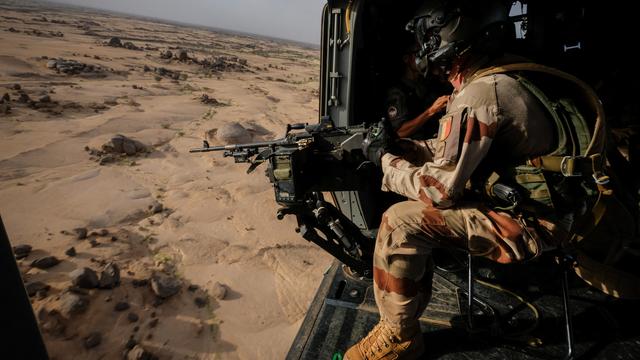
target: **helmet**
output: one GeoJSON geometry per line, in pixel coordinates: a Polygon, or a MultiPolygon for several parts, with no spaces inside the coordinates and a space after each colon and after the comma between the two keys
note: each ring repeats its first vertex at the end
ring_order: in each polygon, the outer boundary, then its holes
{"type": "Polygon", "coordinates": [[[478,1],[468,0],[427,0],[420,8],[413,19],[407,24],[406,29],[414,34],[420,46],[420,50],[416,58],[417,66],[425,75],[431,65],[437,63],[450,66],[453,59],[472,48],[485,52],[502,46],[504,39],[512,37],[513,27],[508,25],[509,15],[509,6],[501,0],[478,1]]]}

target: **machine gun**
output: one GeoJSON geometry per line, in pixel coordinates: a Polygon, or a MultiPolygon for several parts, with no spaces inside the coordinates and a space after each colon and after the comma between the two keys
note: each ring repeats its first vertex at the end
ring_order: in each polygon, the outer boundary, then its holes
{"type": "Polygon", "coordinates": [[[375,166],[364,157],[361,147],[362,142],[367,130],[364,125],[351,127],[335,127],[330,118],[325,117],[317,124],[288,124],[283,139],[245,144],[234,144],[222,146],[212,146],[205,140],[202,148],[190,149],[192,153],[203,152],[224,151],[224,157],[233,157],[236,163],[251,163],[246,173],[252,173],[262,162],[267,162],[266,174],[274,188],[276,202],[282,206],[277,212],[277,217],[280,221],[287,215],[295,215],[299,226],[295,229],[307,240],[313,242],[348,266],[354,271],[364,276],[370,276],[373,244],[351,220],[344,215],[333,205],[325,200],[323,192],[358,190],[370,186],[372,179],[379,174],[375,166]]]}

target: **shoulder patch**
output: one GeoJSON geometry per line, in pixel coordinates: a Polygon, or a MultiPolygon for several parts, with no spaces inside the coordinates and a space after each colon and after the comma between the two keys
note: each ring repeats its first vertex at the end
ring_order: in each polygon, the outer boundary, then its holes
{"type": "Polygon", "coordinates": [[[453,116],[446,116],[440,120],[440,124],[439,135],[438,139],[441,141],[445,141],[449,136],[451,132],[453,116]]]}

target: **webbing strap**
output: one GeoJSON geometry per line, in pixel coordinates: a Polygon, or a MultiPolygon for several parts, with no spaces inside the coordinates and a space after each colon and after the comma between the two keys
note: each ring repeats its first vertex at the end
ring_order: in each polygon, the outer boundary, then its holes
{"type": "MultiPolygon", "coordinates": [[[[602,156],[605,148],[604,123],[604,109],[594,90],[586,83],[574,76],[556,69],[535,63],[517,63],[492,67],[478,71],[465,81],[464,87],[475,79],[486,76],[497,74],[501,74],[518,71],[526,71],[543,73],[558,77],[568,81],[582,91],[596,117],[592,138],[584,154],[580,156],[557,156],[553,155],[538,157],[538,166],[545,170],[562,173],[566,177],[591,175],[597,184],[599,195],[591,210],[591,216],[584,216],[574,228],[572,242],[577,243],[590,234],[600,223],[606,211],[607,204],[614,193],[607,185],[609,181],[603,170],[603,164],[604,160],[602,156]]],[[[529,161],[535,165],[536,159],[529,161]]]]}
{"type": "Polygon", "coordinates": [[[480,70],[473,74],[470,78],[466,79],[463,87],[470,83],[475,79],[486,76],[519,71],[527,71],[543,73],[555,76],[564,79],[577,86],[583,93],[585,97],[589,100],[588,104],[596,115],[594,130],[590,143],[585,153],[580,155],[587,156],[603,153],[605,144],[604,127],[605,116],[603,106],[594,90],[588,84],[576,77],[572,75],[556,69],[542,65],[533,63],[517,63],[492,67],[480,70]]]}

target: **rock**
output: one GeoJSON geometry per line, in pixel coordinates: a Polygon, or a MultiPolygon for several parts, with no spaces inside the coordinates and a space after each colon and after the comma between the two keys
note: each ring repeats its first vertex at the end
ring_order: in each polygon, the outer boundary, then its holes
{"type": "Polygon", "coordinates": [[[55,69],[57,66],[57,60],[53,59],[54,60],[49,60],[46,65],[47,68],[51,69],[55,69]]]}
{"type": "Polygon", "coordinates": [[[135,155],[136,153],[143,152],[147,151],[147,146],[136,140],[131,139],[123,135],[117,134],[108,142],[102,145],[102,151],[106,153],[116,154],[120,154],[135,155]]]}
{"type": "Polygon", "coordinates": [[[149,66],[145,64],[143,68],[143,71],[146,72],[151,72],[152,70],[149,66]]]}
{"type": "Polygon", "coordinates": [[[199,308],[202,308],[206,306],[208,302],[208,299],[205,297],[198,297],[194,298],[194,300],[195,305],[199,308]]]}
{"type": "Polygon", "coordinates": [[[135,345],[127,354],[127,360],[157,360],[158,358],[157,356],[146,350],[140,345],[135,345]]]}
{"type": "Polygon", "coordinates": [[[10,102],[10,95],[7,93],[6,93],[2,96],[1,101],[4,102],[10,102]]]}
{"type": "Polygon", "coordinates": [[[148,324],[148,327],[151,328],[155,328],[157,325],[159,321],[159,319],[157,318],[152,319],[148,324]]]}
{"type": "Polygon", "coordinates": [[[179,52],[178,56],[178,60],[181,61],[188,61],[189,59],[188,52],[186,50],[182,49],[179,52]]]}
{"type": "Polygon", "coordinates": [[[31,264],[32,267],[35,267],[41,269],[47,269],[52,267],[60,263],[60,260],[58,259],[54,256],[46,256],[34,260],[31,264]]]}
{"type": "Polygon", "coordinates": [[[87,297],[83,295],[67,292],[60,297],[59,302],[59,310],[64,316],[68,318],[74,315],[82,313],[88,308],[89,302],[87,297]]]}
{"type": "Polygon", "coordinates": [[[0,114],[4,115],[9,114],[11,110],[11,106],[10,105],[6,103],[2,103],[1,105],[0,103],[0,114]]]}
{"type": "Polygon", "coordinates": [[[70,257],[75,257],[77,255],[76,250],[73,246],[65,251],[65,254],[70,257]]]}
{"type": "Polygon", "coordinates": [[[98,236],[102,236],[103,237],[109,235],[109,231],[106,229],[102,229],[97,232],[98,236]]]}
{"type": "Polygon", "coordinates": [[[129,41],[128,42],[124,42],[122,45],[122,47],[130,50],[142,50],[141,48],[137,46],[133,43],[129,41]]]}
{"type": "Polygon", "coordinates": [[[101,333],[97,332],[92,332],[82,340],[85,348],[88,349],[94,348],[100,344],[102,339],[101,333]]]}
{"type": "Polygon", "coordinates": [[[137,345],[137,342],[132,338],[130,338],[125,345],[125,348],[129,350],[133,348],[137,345]]]}
{"type": "Polygon", "coordinates": [[[84,228],[77,228],[73,229],[73,232],[76,234],[76,238],[79,240],[86,239],[87,235],[87,229],[83,227],[84,228]]]}
{"type": "Polygon", "coordinates": [[[167,50],[160,53],[160,58],[163,59],[171,59],[173,57],[173,53],[169,50],[167,50]]]}
{"type": "Polygon", "coordinates": [[[99,243],[95,238],[94,240],[93,238],[89,240],[89,242],[91,246],[92,247],[96,247],[100,244],[99,243]]]}
{"type": "Polygon", "coordinates": [[[251,141],[251,135],[248,130],[243,127],[237,123],[233,123],[224,125],[219,128],[216,133],[216,138],[221,142],[225,144],[238,143],[246,143],[251,141]]]}
{"type": "Polygon", "coordinates": [[[174,277],[159,273],[157,273],[152,276],[151,281],[151,287],[154,293],[159,297],[164,299],[172,296],[179,292],[182,284],[180,280],[174,277]]]}
{"type": "Polygon", "coordinates": [[[163,204],[158,202],[154,202],[154,204],[150,205],[149,206],[149,210],[151,214],[155,214],[159,213],[163,211],[163,204]]]}
{"type": "Polygon", "coordinates": [[[21,90],[21,85],[17,83],[15,83],[11,88],[14,90],[21,90]]]}
{"type": "Polygon", "coordinates": [[[207,105],[219,106],[224,104],[220,102],[216,99],[212,97],[211,97],[207,94],[202,94],[200,98],[200,102],[207,105]]]}
{"type": "Polygon", "coordinates": [[[24,258],[28,256],[32,249],[33,248],[29,245],[25,244],[21,244],[13,247],[13,251],[16,259],[20,259],[24,258]]]}
{"type": "Polygon", "coordinates": [[[226,297],[227,293],[227,288],[225,285],[218,283],[220,282],[215,282],[213,285],[212,289],[211,294],[214,298],[218,300],[222,300],[226,297]]]}
{"type": "Polygon", "coordinates": [[[66,322],[64,317],[56,310],[48,310],[43,307],[38,311],[38,318],[40,326],[43,332],[56,336],[62,336],[66,328],[66,322]]]}
{"type": "Polygon", "coordinates": [[[98,277],[95,271],[87,267],[83,267],[72,271],[69,275],[71,279],[72,284],[80,288],[89,289],[96,288],[99,283],[98,277]]]}
{"type": "Polygon", "coordinates": [[[120,271],[118,266],[114,263],[107,263],[101,272],[99,282],[99,287],[103,289],[112,289],[116,287],[120,284],[120,271]]]}
{"type": "Polygon", "coordinates": [[[109,40],[108,45],[108,46],[117,47],[122,47],[123,45],[120,38],[116,37],[113,37],[109,40]]]}
{"type": "Polygon", "coordinates": [[[125,302],[119,302],[115,305],[114,310],[119,312],[121,311],[124,311],[130,308],[130,307],[129,303],[125,302]]]}
{"type": "Polygon", "coordinates": [[[32,100],[31,99],[27,94],[23,92],[24,93],[20,93],[18,100],[19,103],[28,103],[32,100]]]}
{"type": "Polygon", "coordinates": [[[199,286],[194,284],[190,284],[187,289],[188,291],[193,292],[197,291],[199,288],[199,286]]]}
{"type": "Polygon", "coordinates": [[[33,282],[29,282],[25,284],[25,288],[29,297],[33,297],[34,296],[40,291],[44,290],[46,291],[50,289],[50,286],[40,281],[35,281],[33,282]]]}
{"type": "Polygon", "coordinates": [[[133,322],[137,322],[139,320],[139,316],[136,314],[132,312],[130,312],[127,317],[128,320],[133,323],[133,322]]]}
{"type": "Polygon", "coordinates": [[[38,101],[42,103],[50,103],[51,101],[51,99],[49,95],[45,95],[41,97],[40,97],[38,101]]]}

